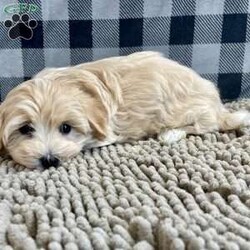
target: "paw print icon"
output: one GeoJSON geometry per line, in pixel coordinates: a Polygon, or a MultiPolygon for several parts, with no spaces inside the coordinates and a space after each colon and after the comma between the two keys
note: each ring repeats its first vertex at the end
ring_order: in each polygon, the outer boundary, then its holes
{"type": "Polygon", "coordinates": [[[11,39],[15,39],[19,37],[24,39],[26,40],[30,40],[33,36],[33,28],[34,30],[37,26],[37,21],[32,19],[30,21],[30,17],[26,14],[21,15],[21,16],[17,14],[14,14],[11,19],[13,20],[6,20],[4,23],[5,27],[9,28],[8,33],[8,34],[11,39]]]}

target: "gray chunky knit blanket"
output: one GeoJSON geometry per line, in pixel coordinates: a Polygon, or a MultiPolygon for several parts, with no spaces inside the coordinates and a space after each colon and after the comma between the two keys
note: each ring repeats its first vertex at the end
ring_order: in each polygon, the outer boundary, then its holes
{"type": "MultiPolygon", "coordinates": [[[[22,250],[44,249],[57,250],[95,249],[99,250],[112,249],[132,249],[137,250],[166,249],[188,249],[192,250],[205,249],[245,249],[250,250],[250,128],[245,128],[238,132],[233,131],[228,133],[213,133],[200,136],[190,136],[170,146],[161,142],[151,139],[137,142],[133,144],[113,145],[88,151],[65,163],[57,169],[51,168],[42,172],[38,170],[31,171],[16,165],[13,161],[1,159],[0,174],[0,250],[18,249],[22,250]]],[[[243,101],[228,105],[233,109],[245,108],[250,109],[250,101],[243,101]]]]}

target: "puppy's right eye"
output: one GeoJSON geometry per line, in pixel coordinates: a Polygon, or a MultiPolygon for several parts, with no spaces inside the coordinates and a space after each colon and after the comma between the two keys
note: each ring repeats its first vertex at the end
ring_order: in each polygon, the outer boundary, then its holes
{"type": "Polygon", "coordinates": [[[29,125],[27,124],[19,128],[19,132],[24,135],[31,135],[32,133],[33,131],[34,133],[34,128],[33,128],[29,125]]]}
{"type": "Polygon", "coordinates": [[[69,124],[65,123],[64,123],[60,125],[59,130],[62,134],[69,134],[71,130],[71,126],[69,124]]]}

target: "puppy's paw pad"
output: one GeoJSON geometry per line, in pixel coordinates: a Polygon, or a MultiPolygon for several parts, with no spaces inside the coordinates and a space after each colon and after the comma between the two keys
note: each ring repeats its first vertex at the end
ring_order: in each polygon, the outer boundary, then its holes
{"type": "Polygon", "coordinates": [[[182,130],[177,129],[173,129],[173,130],[166,131],[161,133],[160,135],[159,133],[158,139],[162,141],[167,142],[169,144],[176,142],[184,138],[186,138],[186,132],[182,130]]]}

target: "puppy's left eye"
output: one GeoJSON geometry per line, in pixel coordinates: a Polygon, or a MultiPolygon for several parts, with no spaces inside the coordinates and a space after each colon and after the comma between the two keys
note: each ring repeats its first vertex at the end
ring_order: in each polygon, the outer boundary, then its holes
{"type": "Polygon", "coordinates": [[[69,134],[70,132],[72,127],[68,124],[64,123],[60,125],[59,130],[62,134],[69,134]]]}
{"type": "Polygon", "coordinates": [[[29,125],[27,124],[19,128],[19,132],[24,135],[31,135],[33,131],[34,132],[35,131],[34,128],[33,128],[29,125]]]}

